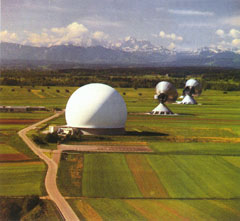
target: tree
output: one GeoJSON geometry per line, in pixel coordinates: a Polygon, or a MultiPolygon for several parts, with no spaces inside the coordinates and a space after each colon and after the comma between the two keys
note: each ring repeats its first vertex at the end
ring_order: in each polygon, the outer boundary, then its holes
{"type": "Polygon", "coordinates": [[[54,132],[52,133],[48,133],[45,138],[46,141],[50,143],[57,143],[60,139],[60,138],[57,133],[58,132],[54,132]]]}
{"type": "Polygon", "coordinates": [[[24,211],[25,209],[27,213],[28,212],[30,211],[38,205],[42,203],[42,200],[38,197],[40,196],[34,195],[32,196],[26,197],[24,200],[23,207],[24,211]]]}
{"type": "Polygon", "coordinates": [[[39,145],[43,144],[46,144],[46,142],[44,138],[45,137],[41,137],[43,136],[33,134],[32,137],[33,141],[37,144],[41,144],[39,145]]]}
{"type": "Polygon", "coordinates": [[[2,210],[1,213],[1,214],[2,219],[0,220],[20,220],[21,215],[20,214],[22,210],[22,209],[17,203],[13,202],[10,203],[5,205],[2,210]]]}

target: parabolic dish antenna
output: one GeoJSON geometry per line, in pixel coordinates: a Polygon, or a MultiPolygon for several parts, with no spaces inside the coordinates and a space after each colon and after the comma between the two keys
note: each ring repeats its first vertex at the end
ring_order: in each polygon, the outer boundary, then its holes
{"type": "Polygon", "coordinates": [[[183,92],[184,97],[182,101],[181,100],[181,104],[197,104],[197,103],[193,97],[196,96],[200,96],[201,92],[202,92],[202,88],[200,83],[197,80],[193,79],[189,79],[186,83],[183,92]]]}
{"type": "Polygon", "coordinates": [[[163,103],[170,103],[175,102],[178,96],[177,90],[176,89],[172,83],[165,81],[161,81],[163,82],[159,82],[156,86],[156,95],[153,97],[156,99],[161,103],[154,109],[150,112],[150,114],[155,115],[171,115],[174,113],[163,103]]]}

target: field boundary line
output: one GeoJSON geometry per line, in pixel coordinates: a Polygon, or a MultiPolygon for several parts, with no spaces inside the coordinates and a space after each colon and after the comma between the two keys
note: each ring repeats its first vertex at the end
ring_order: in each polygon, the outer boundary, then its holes
{"type": "Polygon", "coordinates": [[[186,198],[175,198],[167,197],[169,198],[153,197],[103,197],[85,196],[64,196],[65,199],[83,199],[81,200],[88,199],[111,199],[128,200],[181,200],[185,201],[190,200],[214,200],[219,201],[217,200],[223,201],[240,200],[240,196],[238,197],[223,198],[219,197],[212,197],[206,198],[208,197],[186,198]]]}

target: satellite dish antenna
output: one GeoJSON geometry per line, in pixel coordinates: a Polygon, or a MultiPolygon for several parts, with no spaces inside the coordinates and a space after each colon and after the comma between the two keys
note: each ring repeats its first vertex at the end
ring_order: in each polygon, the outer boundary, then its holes
{"type": "Polygon", "coordinates": [[[194,79],[190,79],[186,82],[185,87],[183,91],[184,98],[181,102],[181,104],[197,104],[197,103],[193,97],[196,96],[200,96],[201,92],[202,92],[202,88],[200,83],[196,80],[194,79]]]}
{"type": "Polygon", "coordinates": [[[153,98],[158,100],[160,104],[154,109],[150,112],[150,114],[155,115],[171,115],[174,113],[163,103],[170,103],[175,102],[178,96],[177,90],[176,89],[173,84],[166,81],[161,81],[163,82],[159,82],[156,86],[156,94],[153,98]]]}

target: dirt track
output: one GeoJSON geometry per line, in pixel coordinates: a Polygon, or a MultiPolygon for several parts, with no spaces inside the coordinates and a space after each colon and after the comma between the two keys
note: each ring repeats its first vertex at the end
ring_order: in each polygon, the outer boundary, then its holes
{"type": "Polygon", "coordinates": [[[65,151],[69,150],[71,151],[90,152],[124,152],[152,152],[152,150],[147,146],[122,146],[118,145],[111,146],[93,145],[65,145],[61,144],[63,145],[58,145],[58,150],[65,151]]]}
{"type": "Polygon", "coordinates": [[[70,221],[74,221],[79,220],[79,219],[74,212],[67,202],[58,190],[56,182],[56,178],[58,166],[54,161],[46,156],[36,144],[31,141],[26,135],[27,132],[33,129],[39,125],[59,116],[64,113],[62,112],[54,114],[54,115],[43,120],[24,129],[18,132],[19,135],[23,140],[35,154],[39,156],[41,159],[45,161],[48,166],[48,168],[45,180],[45,184],[47,192],[49,195],[50,199],[54,201],[60,211],[65,219],[65,220],[70,221]]]}

